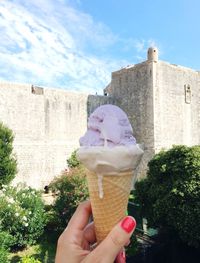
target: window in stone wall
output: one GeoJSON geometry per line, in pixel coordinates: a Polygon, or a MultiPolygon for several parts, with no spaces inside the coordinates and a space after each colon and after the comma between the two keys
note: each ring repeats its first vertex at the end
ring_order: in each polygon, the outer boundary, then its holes
{"type": "Polygon", "coordinates": [[[191,102],[191,88],[189,84],[188,85],[184,85],[185,93],[185,103],[190,104],[191,102]]]}

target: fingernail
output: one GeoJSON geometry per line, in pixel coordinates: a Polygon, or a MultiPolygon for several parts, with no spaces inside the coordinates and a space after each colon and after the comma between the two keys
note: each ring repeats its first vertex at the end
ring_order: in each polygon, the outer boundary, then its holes
{"type": "Polygon", "coordinates": [[[128,217],[125,217],[123,221],[122,220],[121,225],[122,229],[128,233],[132,232],[136,225],[136,223],[135,219],[131,218],[133,217],[126,216],[128,217]]]}

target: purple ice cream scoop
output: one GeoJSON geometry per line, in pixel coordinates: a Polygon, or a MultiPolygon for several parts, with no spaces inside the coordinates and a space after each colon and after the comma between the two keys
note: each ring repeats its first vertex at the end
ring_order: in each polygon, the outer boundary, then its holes
{"type": "Polygon", "coordinates": [[[133,136],[133,131],[130,123],[126,114],[123,110],[118,107],[114,105],[107,104],[99,107],[91,114],[88,120],[88,129],[84,136],[80,138],[80,146],[107,146],[112,147],[122,145],[126,146],[131,145],[136,145],[136,140],[133,136]]]}

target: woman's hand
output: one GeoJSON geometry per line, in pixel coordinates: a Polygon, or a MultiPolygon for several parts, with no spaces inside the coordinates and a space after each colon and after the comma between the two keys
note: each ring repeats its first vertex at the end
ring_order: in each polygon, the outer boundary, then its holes
{"type": "Polygon", "coordinates": [[[118,263],[125,263],[125,254],[123,251],[123,247],[128,243],[131,236],[135,228],[136,224],[135,219],[129,216],[126,217],[114,227],[108,235],[96,248],[91,251],[91,245],[95,244],[96,240],[94,227],[94,223],[88,224],[91,213],[91,205],[89,201],[85,201],[87,202],[81,203],[72,217],[67,227],[64,231],[59,238],[57,248],[55,263],[113,263],[114,261],[118,263]]]}

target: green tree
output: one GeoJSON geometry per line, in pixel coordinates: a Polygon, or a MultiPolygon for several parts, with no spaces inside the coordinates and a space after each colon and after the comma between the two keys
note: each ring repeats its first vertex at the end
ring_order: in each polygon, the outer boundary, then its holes
{"type": "Polygon", "coordinates": [[[0,186],[1,188],[2,184],[7,184],[13,180],[17,171],[17,162],[15,157],[13,154],[13,145],[14,136],[11,130],[7,127],[0,123],[0,186]]]}
{"type": "Polygon", "coordinates": [[[67,163],[69,168],[74,168],[79,166],[80,164],[80,162],[77,158],[77,150],[74,150],[69,158],[68,160],[67,158],[67,163]]]}
{"type": "Polygon", "coordinates": [[[149,162],[148,167],[147,177],[143,180],[137,183],[135,193],[137,202],[141,205],[142,215],[147,218],[149,226],[158,228],[161,231],[167,233],[170,237],[196,247],[200,247],[200,224],[197,222],[200,222],[200,146],[186,147],[188,146],[174,146],[173,148],[167,151],[162,151],[154,156],[154,158],[149,162]]]}

